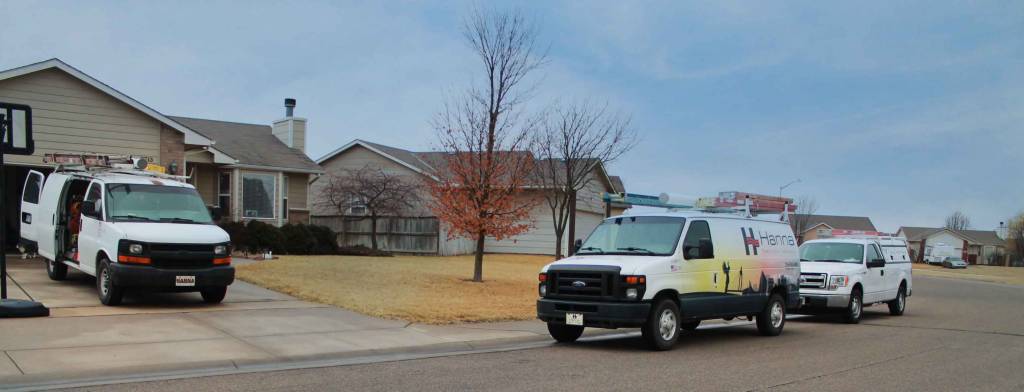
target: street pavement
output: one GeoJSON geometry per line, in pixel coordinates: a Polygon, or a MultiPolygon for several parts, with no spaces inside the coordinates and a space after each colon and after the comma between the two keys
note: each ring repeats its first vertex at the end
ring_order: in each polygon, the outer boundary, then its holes
{"type": "Polygon", "coordinates": [[[844,325],[833,317],[817,316],[789,320],[781,337],[759,337],[754,326],[744,323],[711,326],[685,335],[678,346],[669,352],[648,352],[635,332],[625,338],[593,337],[583,342],[529,349],[346,366],[215,376],[84,388],[80,390],[141,391],[243,391],[404,390],[427,391],[470,390],[578,390],[582,391],[667,390],[732,391],[765,390],[796,391],[969,391],[1024,391],[1024,287],[954,279],[915,277],[915,289],[904,317],[890,317],[884,305],[867,308],[861,325],[844,325]]]}

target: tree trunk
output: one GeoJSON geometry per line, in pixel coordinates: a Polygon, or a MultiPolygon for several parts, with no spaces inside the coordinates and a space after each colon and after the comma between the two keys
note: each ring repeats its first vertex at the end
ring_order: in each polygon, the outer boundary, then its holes
{"type": "Polygon", "coordinates": [[[485,233],[481,232],[478,236],[476,247],[474,265],[474,273],[473,282],[482,282],[482,271],[483,257],[485,245],[485,233]]]}
{"type": "MultiPolygon", "coordinates": [[[[563,258],[562,244],[563,234],[557,230],[555,234],[556,240],[556,251],[555,255],[557,261],[563,258]]],[[[571,248],[573,244],[569,244],[568,247],[571,248]]]]}
{"type": "Polygon", "coordinates": [[[371,220],[371,247],[375,252],[378,248],[377,237],[376,238],[377,232],[377,227],[376,229],[377,222],[377,218],[375,214],[371,214],[370,218],[371,220]]]}

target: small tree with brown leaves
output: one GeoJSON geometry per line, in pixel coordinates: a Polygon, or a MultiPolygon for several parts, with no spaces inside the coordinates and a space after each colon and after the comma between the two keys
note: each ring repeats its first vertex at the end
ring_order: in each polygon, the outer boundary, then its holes
{"type": "Polygon", "coordinates": [[[464,36],[483,67],[484,83],[470,88],[463,98],[452,100],[434,120],[441,151],[447,152],[443,168],[436,168],[436,181],[427,182],[433,199],[431,207],[440,220],[450,226],[449,235],[470,238],[476,242],[473,282],[481,282],[485,238],[489,236],[500,239],[526,232],[532,226],[527,220],[534,204],[522,196],[523,188],[532,169],[533,157],[526,151],[532,127],[519,121],[519,107],[530,89],[522,85],[529,74],[544,63],[544,54],[534,50],[535,31],[519,13],[476,11],[464,26],[464,36]]]}
{"type": "Polygon", "coordinates": [[[970,228],[970,219],[967,215],[960,211],[956,211],[949,215],[945,220],[945,228],[956,231],[961,231],[970,228]]]}
{"type": "Polygon", "coordinates": [[[1024,260],[1024,213],[1021,213],[1009,221],[1007,237],[1014,260],[1019,261],[1024,260]]]}
{"type": "Polygon", "coordinates": [[[377,231],[377,222],[381,216],[395,216],[407,209],[412,208],[413,204],[418,198],[415,184],[398,175],[392,174],[375,167],[365,166],[360,169],[353,169],[343,170],[339,175],[328,175],[327,184],[321,193],[319,203],[326,208],[334,209],[341,215],[346,215],[354,207],[364,207],[371,224],[371,246],[373,250],[378,250],[377,231]]]}

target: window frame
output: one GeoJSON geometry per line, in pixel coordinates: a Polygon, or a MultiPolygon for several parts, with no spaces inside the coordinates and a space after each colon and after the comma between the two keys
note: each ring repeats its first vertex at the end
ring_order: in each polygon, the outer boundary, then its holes
{"type": "Polygon", "coordinates": [[[279,186],[278,181],[278,176],[272,173],[256,172],[244,172],[240,174],[241,184],[241,218],[255,220],[275,220],[278,216],[276,198],[277,200],[276,194],[279,186]],[[269,210],[271,214],[268,216],[247,216],[245,202],[246,198],[245,189],[245,181],[247,177],[255,177],[270,178],[273,185],[269,197],[271,204],[269,210]]]}
{"type": "Polygon", "coordinates": [[[105,221],[105,215],[108,209],[106,204],[105,192],[105,188],[104,184],[97,180],[94,180],[90,182],[82,199],[82,202],[89,201],[90,194],[94,187],[99,190],[99,201],[97,204],[94,200],[94,204],[99,206],[101,209],[100,213],[98,217],[94,217],[84,213],[81,214],[82,217],[87,217],[101,221],[105,221]]]}
{"type": "MultiPolygon", "coordinates": [[[[689,220],[689,223],[686,228],[685,232],[682,236],[680,245],[684,260],[713,260],[715,257],[698,257],[689,258],[686,249],[686,241],[690,234],[694,224],[701,223],[706,227],[708,237],[712,244],[712,249],[714,243],[713,236],[710,229],[710,223],[706,220],[689,220]]],[[[699,242],[698,244],[698,250],[699,248],[699,242]]]]}
{"type": "Polygon", "coordinates": [[[29,172],[26,181],[25,185],[22,190],[21,202],[36,205],[38,205],[41,194],[43,183],[45,179],[40,173],[34,172],[29,172]],[[34,192],[29,193],[29,183],[34,184],[34,192]],[[34,200],[28,200],[27,196],[32,195],[34,200]]]}
{"type": "Polygon", "coordinates": [[[287,174],[282,173],[281,177],[282,181],[281,192],[282,197],[281,198],[282,219],[287,220],[289,216],[289,200],[288,193],[290,188],[289,183],[289,178],[287,174]]]}

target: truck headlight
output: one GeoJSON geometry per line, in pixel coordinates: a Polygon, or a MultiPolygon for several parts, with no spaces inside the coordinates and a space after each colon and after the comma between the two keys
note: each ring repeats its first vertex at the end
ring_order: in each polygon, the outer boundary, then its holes
{"type": "Polygon", "coordinates": [[[134,243],[129,245],[128,250],[129,253],[137,255],[141,255],[144,251],[143,246],[142,244],[134,243]]]}
{"type": "Polygon", "coordinates": [[[638,295],[638,290],[635,288],[627,288],[625,293],[627,299],[636,299],[638,295]]]}
{"type": "Polygon", "coordinates": [[[216,245],[214,248],[214,253],[217,255],[226,255],[227,253],[227,246],[225,245],[216,245]]]}
{"type": "Polygon", "coordinates": [[[846,287],[849,282],[848,276],[842,275],[834,275],[830,277],[829,281],[828,290],[835,290],[841,287],[846,287]]]}
{"type": "Polygon", "coordinates": [[[545,297],[546,295],[546,291],[547,285],[545,284],[540,284],[539,287],[539,296],[541,297],[545,297]]]}

